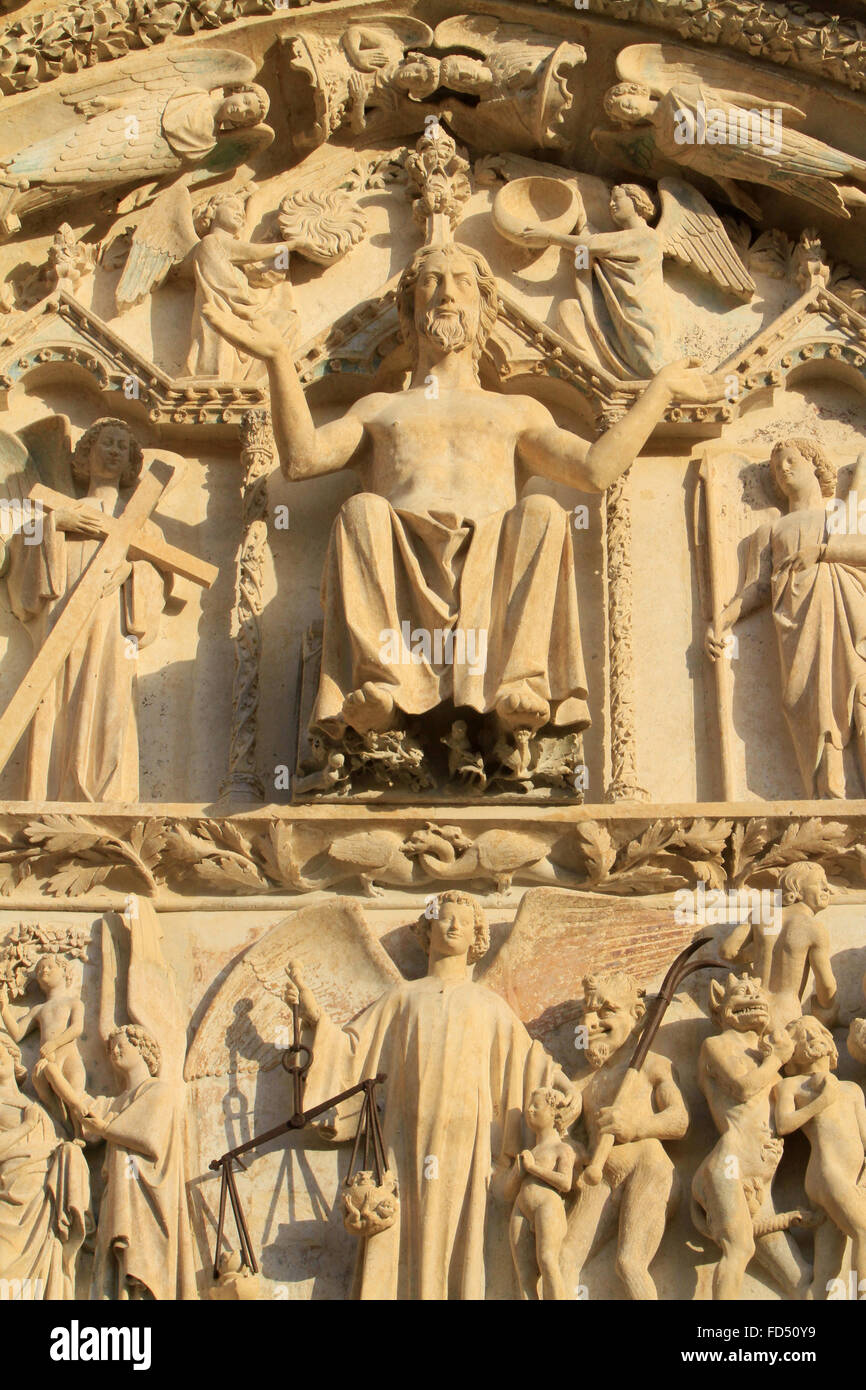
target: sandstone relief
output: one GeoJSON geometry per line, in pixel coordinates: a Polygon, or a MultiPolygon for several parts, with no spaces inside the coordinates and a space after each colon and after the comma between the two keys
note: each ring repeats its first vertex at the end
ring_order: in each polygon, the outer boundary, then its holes
{"type": "Polygon", "coordinates": [[[154,1302],[525,1301],[801,1304],[859,1299],[866,1287],[866,1005],[866,259],[866,47],[859,21],[756,0],[488,4],[482,12],[224,0],[47,10],[35,1],[0,19],[0,1297],[128,1308],[154,1302]]]}

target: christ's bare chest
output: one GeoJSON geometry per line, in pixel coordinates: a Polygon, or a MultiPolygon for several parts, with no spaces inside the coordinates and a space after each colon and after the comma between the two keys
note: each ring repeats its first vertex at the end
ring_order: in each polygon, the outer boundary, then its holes
{"type": "Polygon", "coordinates": [[[423,391],[413,390],[393,398],[366,423],[371,452],[365,484],[396,506],[420,511],[437,510],[475,518],[513,506],[516,499],[515,462],[519,410],[515,403],[479,392],[448,392],[428,399],[423,391]]]}

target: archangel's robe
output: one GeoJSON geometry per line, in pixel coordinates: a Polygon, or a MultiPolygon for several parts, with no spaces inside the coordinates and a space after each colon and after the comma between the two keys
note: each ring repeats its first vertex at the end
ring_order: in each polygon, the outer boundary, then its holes
{"type": "Polygon", "coordinates": [[[399,1211],[395,1225],[362,1240],[356,1291],[361,1299],[484,1299],[486,1285],[484,1252],[491,1179],[495,1170],[503,1171],[523,1145],[522,1114],[531,1089],[549,1083],[552,1063],[502,998],[471,980],[447,982],[428,976],[393,986],[342,1031],[323,1015],[317,1028],[306,1102],[307,1108],[379,1072],[385,1072],[383,1136],[388,1165],[399,1181],[399,1211]]]}
{"type": "Polygon", "coordinates": [[[143,1285],[156,1300],[196,1299],[195,1262],[190,1229],[184,1171],[184,1097],[182,1084],[150,1078],[115,1098],[99,1097],[91,1103],[90,1111],[108,1124],[103,1171],[105,1189],[99,1213],[91,1297],[117,1299],[120,1274],[143,1285]]]}
{"type": "Polygon", "coordinates": [[[332,735],[342,732],[341,709],[347,695],[369,681],[387,688],[397,707],[409,716],[426,713],[447,699],[485,714],[492,711],[503,694],[523,682],[551,705],[551,723],[579,731],[590,724],[578,615],[577,591],[568,513],[555,501],[543,495],[530,495],[511,508],[476,520],[439,512],[416,513],[395,509],[383,496],[361,492],[345,502],[333,526],[322,582],[324,621],[321,678],[310,725],[332,735]],[[411,635],[431,634],[429,654],[411,635]]]}
{"type": "Polygon", "coordinates": [[[647,226],[643,231],[634,229],[593,236],[592,273],[596,288],[580,275],[576,280],[577,300],[563,300],[559,310],[560,321],[567,335],[594,360],[617,376],[652,377],[673,358],[669,315],[663,276],[663,250],[657,232],[647,226]]]}
{"type": "MultiPolygon", "coordinates": [[[[30,726],[23,796],[27,800],[92,801],[138,801],[137,653],[156,637],[168,587],[161,573],[147,561],[134,561],[131,574],[121,587],[100,600],[38,708],[30,726]]],[[[9,546],[7,580],[11,606],[15,616],[27,626],[37,654],[62,612],[65,600],[99,547],[100,541],[57,531],[50,512],[44,513],[42,541],[15,535],[9,546]]]]}
{"type": "Polygon", "coordinates": [[[826,742],[840,750],[850,742],[856,707],[861,706],[859,717],[863,719],[866,702],[866,590],[863,571],[837,562],[822,562],[797,572],[790,565],[799,550],[821,545],[827,538],[827,512],[821,508],[797,510],[777,519],[769,534],[772,606],[782,671],[783,705],[807,794],[815,795],[815,777],[826,742]]]}

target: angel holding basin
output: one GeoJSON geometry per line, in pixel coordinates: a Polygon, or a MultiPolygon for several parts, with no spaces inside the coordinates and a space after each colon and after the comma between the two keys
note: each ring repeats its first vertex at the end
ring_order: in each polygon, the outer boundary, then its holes
{"type": "Polygon", "coordinates": [[[588,234],[581,196],[562,181],[534,178],[506,185],[497,196],[492,216],[505,237],[537,248],[551,243],[574,251],[576,297],[563,300],[558,307],[559,328],[591,362],[618,377],[648,379],[678,356],[664,276],[664,263],[669,257],[732,296],[748,300],[756,288],[711,205],[695,190],[679,179],[660,179],[661,214],[656,226],[650,225],[659,208],[653,194],[638,184],[619,184],[611,190],[609,209],[615,231],[588,234]],[[558,183],[563,190],[562,216],[545,217],[545,202],[555,211],[556,198],[538,185],[558,183]],[[537,217],[519,226],[520,205],[537,217]],[[570,192],[574,201],[565,203],[570,192]]]}
{"type": "MultiPolygon", "coordinates": [[[[845,798],[843,751],[853,737],[862,778],[866,779],[866,536],[842,534],[829,515],[826,500],[835,496],[837,466],[814,440],[792,437],[780,440],[771,451],[770,467],[773,482],[788,508],[774,523],[757,531],[747,579],[705,634],[705,651],[716,662],[725,652],[727,634],[738,621],[764,605],[772,608],[781,668],[783,705],[807,797],[845,798]]],[[[866,452],[856,460],[851,493],[860,498],[866,485],[866,452]]]]}

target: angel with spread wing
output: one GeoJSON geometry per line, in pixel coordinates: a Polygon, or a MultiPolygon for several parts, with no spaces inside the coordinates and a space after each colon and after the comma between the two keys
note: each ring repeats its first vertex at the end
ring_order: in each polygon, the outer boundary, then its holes
{"type": "MultiPolygon", "coordinates": [[[[38,707],[30,726],[24,776],[24,795],[31,800],[137,801],[139,788],[137,661],[131,657],[157,638],[161,616],[170,597],[172,581],[146,559],[135,559],[118,568],[38,707]]],[[[29,632],[35,654],[41,650],[54,628],[71,591],[75,588],[100,546],[103,534],[80,508],[75,483],[85,492],[86,504],[114,516],[123,505],[125,491],[135,485],[144,463],[142,448],[124,420],[104,416],[89,426],[72,450],[68,419],[50,416],[13,435],[0,431],[0,494],[26,517],[33,516],[38,524],[0,537],[0,574],[6,581],[10,609],[29,632]],[[29,499],[36,482],[46,483],[69,498],[69,505],[37,511],[29,499]]],[[[161,534],[150,520],[145,528],[152,537],[161,534]]]]}
{"type": "Polygon", "coordinates": [[[143,182],[151,189],[160,179],[194,170],[200,181],[241,165],[273,140],[273,130],[263,122],[270,104],[266,91],[252,81],[256,70],[252,60],[231,50],[211,49],[198,52],[154,53],[121,60],[107,77],[102,72],[64,97],[85,119],[0,160],[0,234],[13,235],[19,228],[22,215],[50,206],[57,207],[77,199],[143,182]]]}
{"type": "Polygon", "coordinates": [[[678,62],[676,46],[636,45],[619,53],[616,70],[621,79],[604,96],[604,111],[625,131],[592,131],[592,140],[601,152],[646,171],[667,160],[711,178],[730,202],[755,220],[762,220],[761,209],[740,184],[758,184],[806,201],[838,217],[849,218],[849,206],[866,207],[866,192],[858,185],[866,182],[866,162],[794,128],[806,121],[806,113],[782,95],[802,100],[794,84],[781,79],[773,87],[760,72],[752,78],[744,65],[728,59],[713,58],[706,73],[697,68],[691,55],[678,62]]]}
{"type": "Polygon", "coordinates": [[[585,249],[588,273],[578,270],[575,277],[576,299],[563,300],[558,309],[561,330],[593,361],[619,377],[649,378],[680,355],[674,340],[662,266],[669,257],[737,298],[749,299],[756,288],[713,209],[703,196],[679,179],[660,180],[661,215],[655,228],[649,224],[657,209],[650,192],[635,183],[615,186],[611,191],[610,213],[617,230],[607,233],[566,235],[534,226],[525,228],[524,239],[537,246],[541,238],[574,250],[585,249]]]}
{"type": "Polygon", "coordinates": [[[202,310],[217,308],[250,322],[280,306],[271,303],[273,287],[283,282],[288,287],[289,254],[294,251],[320,264],[330,264],[359,242],[366,230],[366,220],[352,199],[343,191],[298,190],[283,198],[276,221],[282,241],[253,242],[242,239],[250,190],[221,191],[194,213],[188,188],[180,180],[159,196],[139,222],[116,294],[120,308],[138,302],[164,281],[171,268],[193,275],[195,282],[192,341],[186,364],[187,374],[235,381],[260,364],[237,350],[213,328],[202,310]]]}
{"type": "Polygon", "coordinates": [[[98,1218],[91,1298],[100,1299],[195,1299],[195,1262],[187,1203],[184,1161],[185,1085],[182,1078],[186,1032],[174,974],[164,956],[162,931],[153,905],[132,895],[119,921],[128,939],[126,1010],[130,1023],[116,1023],[116,996],[119,971],[117,946],[108,920],[103,919],[100,1031],[119,1082],[118,1095],[94,1097],[71,1087],[54,1062],[46,1067],[47,1078],[81,1125],[86,1143],[105,1143],[103,1195],[98,1218]]]}

